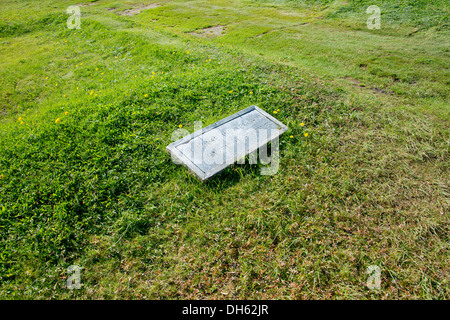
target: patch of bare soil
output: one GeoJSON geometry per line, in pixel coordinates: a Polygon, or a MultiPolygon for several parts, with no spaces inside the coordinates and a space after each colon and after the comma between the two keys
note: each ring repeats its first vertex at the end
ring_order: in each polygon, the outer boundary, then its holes
{"type": "Polygon", "coordinates": [[[223,34],[225,29],[225,26],[219,25],[217,26],[209,27],[201,29],[195,30],[196,31],[189,33],[195,36],[202,37],[215,37],[219,36],[223,34]]]}
{"type": "Polygon", "coordinates": [[[89,3],[77,4],[77,6],[83,7],[87,7],[92,6],[97,4],[96,2],[93,2],[89,3]]]}
{"type": "Polygon", "coordinates": [[[351,77],[346,77],[343,79],[345,79],[352,83],[354,86],[368,89],[375,93],[390,95],[394,93],[383,89],[376,87],[367,88],[365,84],[360,83],[360,81],[351,77]]]}
{"type": "Polygon", "coordinates": [[[155,8],[160,6],[159,4],[153,3],[154,4],[145,5],[138,7],[137,7],[120,12],[117,13],[120,15],[133,16],[137,14],[141,13],[141,11],[155,8]]]}

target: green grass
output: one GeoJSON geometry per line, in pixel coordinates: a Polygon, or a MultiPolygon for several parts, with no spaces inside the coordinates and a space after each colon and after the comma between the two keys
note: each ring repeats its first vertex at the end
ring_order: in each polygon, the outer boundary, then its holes
{"type": "Polygon", "coordinates": [[[98,1],[82,8],[81,30],[66,29],[68,1],[3,1],[0,19],[0,297],[6,299],[449,299],[449,80],[448,3],[382,1],[382,29],[369,31],[365,26],[367,1],[160,1],[161,6],[130,17],[116,14],[142,2],[98,1]],[[269,112],[280,110],[275,116],[291,129],[280,140],[281,158],[280,171],[274,176],[260,176],[260,165],[235,165],[203,185],[182,167],[173,164],[165,149],[179,124],[192,132],[194,121],[201,120],[205,126],[253,104],[269,112]],[[82,290],[66,289],[67,267],[75,264],[81,266],[82,290]],[[373,264],[382,269],[381,290],[368,290],[366,269],[373,264]],[[189,33],[215,25],[225,25],[224,35],[201,39],[189,33]]]}

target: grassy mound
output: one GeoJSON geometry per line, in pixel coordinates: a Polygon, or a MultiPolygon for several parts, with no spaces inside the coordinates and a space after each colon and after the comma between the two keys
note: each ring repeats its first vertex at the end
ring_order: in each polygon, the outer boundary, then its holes
{"type": "MultiPolygon", "coordinates": [[[[302,3],[228,2],[216,1],[168,2],[132,17],[116,14],[134,5],[100,0],[82,8],[82,29],[67,30],[66,2],[4,2],[0,28],[0,296],[5,299],[93,298],[152,299],[243,298],[251,299],[346,298],[423,298],[448,299],[449,189],[448,76],[448,49],[441,40],[446,36],[445,13],[429,21],[414,19],[425,31],[409,36],[410,26],[406,22],[396,34],[397,41],[389,47],[380,47],[382,42],[392,39],[393,26],[370,33],[358,24],[357,12],[366,2],[307,1],[302,3]],[[281,165],[276,176],[260,176],[261,165],[235,165],[203,185],[181,166],[174,165],[165,150],[175,129],[182,127],[192,132],[195,120],[207,125],[253,104],[271,113],[291,129],[281,137],[281,165]],[[194,37],[189,32],[210,26],[213,20],[226,26],[224,36],[205,38],[194,37]],[[382,269],[382,290],[368,290],[366,269],[373,264],[382,269]],[[69,265],[81,265],[81,290],[68,290],[65,284],[69,265]],[[304,27],[311,32],[308,41],[288,42],[298,34],[305,35],[304,27]],[[413,62],[400,56],[402,51],[408,57],[418,53],[413,62]],[[374,43],[365,53],[362,48],[369,43],[374,43]],[[325,18],[316,13],[327,9],[325,18]]],[[[383,1],[388,17],[396,7],[413,7],[410,2],[383,1]]],[[[415,2],[420,13],[439,7],[429,2],[415,2]]]]}

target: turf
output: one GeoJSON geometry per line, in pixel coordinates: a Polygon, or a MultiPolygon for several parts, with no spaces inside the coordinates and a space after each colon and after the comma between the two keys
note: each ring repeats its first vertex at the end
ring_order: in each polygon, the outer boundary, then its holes
{"type": "Polygon", "coordinates": [[[144,3],[139,1],[82,1],[81,29],[66,28],[68,1],[5,1],[1,2],[0,25],[0,298],[11,299],[449,299],[449,69],[448,3],[444,1],[380,1],[383,22],[379,30],[366,29],[368,1],[158,1],[161,6],[130,16],[119,14],[144,3]],[[261,165],[235,165],[204,184],[173,162],[165,151],[175,129],[193,130],[194,121],[202,121],[205,126],[254,104],[271,113],[291,129],[280,140],[281,164],[276,176],[260,175],[261,165]],[[67,289],[68,266],[81,265],[82,289],[67,289]],[[381,268],[381,290],[369,290],[367,268],[373,264],[381,268]],[[222,35],[202,37],[194,34],[216,25],[225,27],[222,35]]]}

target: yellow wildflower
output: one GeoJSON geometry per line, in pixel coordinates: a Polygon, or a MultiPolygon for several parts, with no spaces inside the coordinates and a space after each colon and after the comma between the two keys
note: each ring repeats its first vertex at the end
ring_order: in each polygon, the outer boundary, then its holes
{"type": "Polygon", "coordinates": [[[304,123],[300,123],[300,126],[304,126],[304,123]]]}
{"type": "Polygon", "coordinates": [[[148,94],[143,94],[145,95],[143,96],[147,98],[148,96],[148,94]]]}
{"type": "Polygon", "coordinates": [[[308,135],[308,133],[304,133],[304,136],[307,137],[308,135]]]}
{"type": "Polygon", "coordinates": [[[61,119],[60,121],[60,118],[57,118],[55,121],[55,123],[58,123],[56,124],[60,123],[61,119]]]}
{"type": "Polygon", "coordinates": [[[179,127],[180,128],[182,128],[184,126],[180,124],[179,127]]]}
{"type": "Polygon", "coordinates": [[[293,135],[290,135],[290,138],[293,138],[293,135]]]}
{"type": "Polygon", "coordinates": [[[67,111],[66,110],[65,115],[68,115],[70,113],[67,111]]]}

